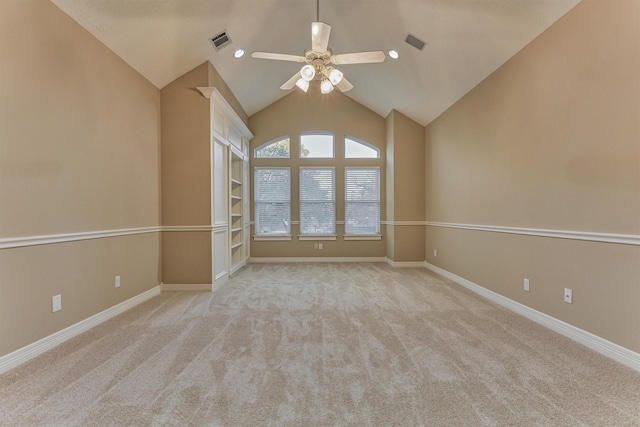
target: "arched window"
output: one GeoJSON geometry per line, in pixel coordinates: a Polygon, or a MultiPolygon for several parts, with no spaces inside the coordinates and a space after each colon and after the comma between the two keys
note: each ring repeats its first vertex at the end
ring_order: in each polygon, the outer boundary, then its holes
{"type": "Polygon", "coordinates": [[[345,139],[345,158],[380,158],[380,150],[376,147],[368,143],[361,141],[355,139],[347,136],[345,139]]]}
{"type": "Polygon", "coordinates": [[[254,158],[290,158],[290,140],[289,136],[284,136],[273,140],[261,145],[254,150],[254,158]]]}
{"type": "Polygon", "coordinates": [[[302,133],[300,136],[300,158],[334,158],[334,136],[330,133],[302,133]]]}

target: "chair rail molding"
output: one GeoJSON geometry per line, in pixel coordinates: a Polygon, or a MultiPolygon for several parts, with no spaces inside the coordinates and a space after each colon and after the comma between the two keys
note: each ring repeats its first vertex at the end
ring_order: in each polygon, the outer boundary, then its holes
{"type": "Polygon", "coordinates": [[[489,232],[513,234],[566,239],[608,243],[613,243],[640,246],[640,235],[634,234],[623,234],[579,231],[571,230],[545,229],[516,227],[454,223],[442,222],[426,221],[426,225],[430,227],[449,228],[489,232]]]}

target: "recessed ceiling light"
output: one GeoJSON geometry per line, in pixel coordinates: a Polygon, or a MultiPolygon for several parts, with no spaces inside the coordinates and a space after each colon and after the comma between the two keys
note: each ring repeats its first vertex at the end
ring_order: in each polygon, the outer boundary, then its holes
{"type": "Polygon", "coordinates": [[[240,58],[244,55],[245,51],[243,49],[239,49],[235,51],[234,56],[236,58],[240,58]]]}
{"type": "Polygon", "coordinates": [[[399,57],[399,53],[395,50],[390,50],[388,53],[391,58],[394,59],[398,59],[399,57]]]}

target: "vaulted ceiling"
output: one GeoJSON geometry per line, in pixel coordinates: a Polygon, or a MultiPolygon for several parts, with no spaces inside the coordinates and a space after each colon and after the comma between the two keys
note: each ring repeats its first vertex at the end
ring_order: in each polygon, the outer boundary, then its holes
{"type": "Polygon", "coordinates": [[[375,50],[397,50],[401,56],[396,61],[388,57],[383,63],[339,66],[355,88],[345,94],[384,117],[394,108],[426,126],[434,119],[577,4],[581,0],[318,0],[269,0],[51,0],[146,78],[160,88],[206,60],[210,60],[236,96],[249,116],[288,94],[279,87],[299,69],[302,64],[251,58],[250,52],[257,51],[302,55],[311,43],[311,22],[316,21],[319,8],[319,20],[332,26],[329,46],[335,54],[375,50]],[[233,42],[216,52],[208,39],[225,29],[233,42]],[[409,33],[427,44],[421,51],[404,42],[409,33]],[[233,52],[241,47],[248,54],[237,60],[233,52]]]}

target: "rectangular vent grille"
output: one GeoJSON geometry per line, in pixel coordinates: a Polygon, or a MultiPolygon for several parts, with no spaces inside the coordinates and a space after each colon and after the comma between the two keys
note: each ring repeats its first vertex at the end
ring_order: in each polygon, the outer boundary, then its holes
{"type": "Polygon", "coordinates": [[[423,50],[423,49],[426,44],[425,42],[421,40],[410,34],[408,34],[405,40],[405,42],[419,50],[423,50]]]}
{"type": "Polygon", "coordinates": [[[218,51],[227,45],[231,43],[231,40],[229,36],[226,31],[224,31],[210,38],[210,40],[215,50],[218,51]]]}

